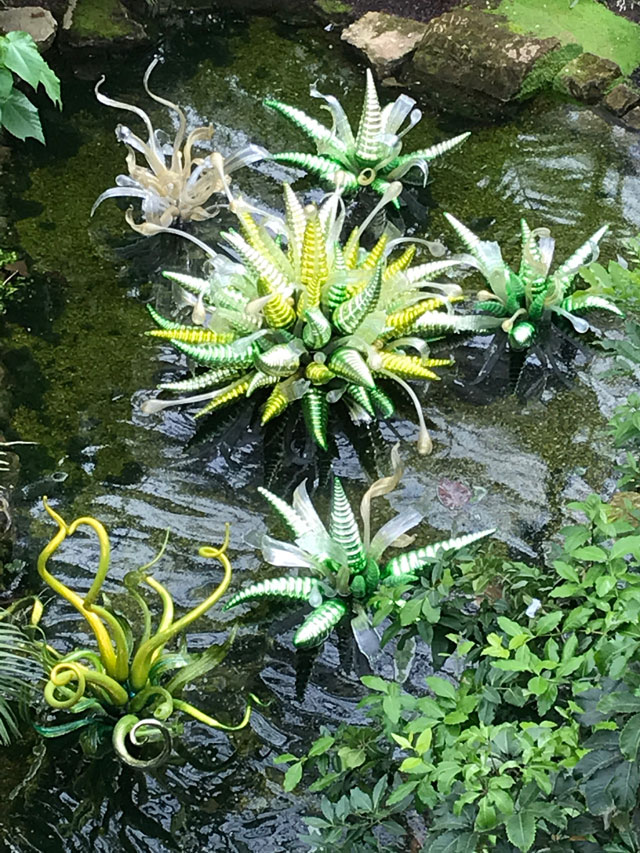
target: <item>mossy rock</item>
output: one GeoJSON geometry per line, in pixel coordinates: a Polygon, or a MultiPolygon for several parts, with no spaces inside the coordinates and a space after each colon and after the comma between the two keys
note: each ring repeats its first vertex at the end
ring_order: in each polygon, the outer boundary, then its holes
{"type": "Polygon", "coordinates": [[[98,47],[105,48],[113,44],[136,44],[145,42],[147,38],[145,31],[141,24],[131,19],[120,0],[79,0],[75,6],[70,8],[63,25],[64,41],[75,47],[98,47]]]}
{"type": "Polygon", "coordinates": [[[590,104],[596,103],[601,100],[614,81],[622,78],[621,69],[615,62],[591,53],[584,53],[570,61],[556,76],[555,84],[558,90],[570,95],[580,101],[590,104]]]}

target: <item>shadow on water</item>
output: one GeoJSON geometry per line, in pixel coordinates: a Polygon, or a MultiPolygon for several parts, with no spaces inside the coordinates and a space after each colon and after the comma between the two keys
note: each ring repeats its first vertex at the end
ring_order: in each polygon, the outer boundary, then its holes
{"type": "MultiPolygon", "coordinates": [[[[287,122],[260,106],[263,96],[276,97],[319,115],[308,84],[337,95],[351,115],[360,109],[363,75],[334,33],[284,27],[265,19],[224,21],[208,16],[196,28],[181,21],[153,48],[120,61],[93,60],[77,77],[67,71],[63,84],[64,112],[45,111],[47,148],[27,144],[16,149],[13,189],[14,234],[31,263],[35,281],[7,318],[4,357],[13,405],[9,435],[38,443],[21,449],[22,481],[16,512],[16,557],[28,566],[21,589],[38,588],[34,559],[53,531],[40,506],[46,493],[67,517],[91,514],[106,522],[113,542],[113,581],[153,557],[167,527],[173,534],[157,575],[184,610],[200,599],[218,578],[197,554],[198,545],[219,543],[226,520],[231,522],[235,587],[266,575],[247,537],[258,530],[284,536],[255,488],[263,483],[285,495],[306,476],[317,486],[317,506],[327,512],[328,459],[312,453],[299,419],[280,419],[263,435],[251,410],[223,412],[197,428],[188,413],[173,409],[149,418],[139,408],[161,376],[184,375],[184,363],[142,334],[150,325],[143,303],[152,298],[165,308],[171,301],[158,273],[163,266],[199,272],[203,259],[195,248],[166,237],[141,240],[127,230],[119,204],[109,200],[89,219],[92,202],[124,169],[124,152],[112,136],[116,123],[136,118],[96,104],[91,88],[103,72],[105,93],[147,108],[155,125],[170,128],[166,111],[143,96],[141,77],[156,48],[167,60],[153,73],[153,90],[188,107],[189,126],[213,122],[216,146],[226,153],[252,140],[275,151],[300,148],[305,142],[287,122]]],[[[30,741],[0,752],[0,843],[12,851],[228,851],[295,852],[305,802],[283,793],[272,757],[283,751],[299,752],[322,724],[358,719],[359,682],[346,652],[331,638],[313,661],[297,661],[290,642],[300,612],[264,605],[241,615],[237,641],[221,672],[199,686],[194,701],[216,715],[236,719],[250,689],[274,703],[254,713],[253,730],[227,736],[191,723],[172,763],[155,775],[138,776],[118,767],[108,755],[94,764],[84,759],[73,737],[37,746],[30,741]],[[313,664],[304,699],[296,699],[296,669],[313,664]]],[[[539,557],[542,538],[557,531],[563,502],[605,487],[612,454],[604,423],[631,385],[605,380],[606,358],[577,356],[570,390],[551,382],[540,398],[521,403],[509,392],[509,365],[498,360],[491,385],[470,391],[462,380],[476,375],[487,354],[476,337],[453,350],[459,366],[422,396],[435,443],[432,457],[417,456],[415,414],[399,397],[401,417],[370,432],[336,420],[332,432],[337,457],[334,466],[356,504],[368,480],[386,472],[389,447],[400,439],[407,472],[401,488],[377,508],[375,524],[410,503],[426,510],[418,546],[433,532],[496,527],[505,544],[520,556],[539,557]],[[444,479],[462,481],[479,499],[451,510],[436,497],[444,479]]],[[[639,138],[578,107],[541,100],[510,123],[476,129],[471,140],[432,169],[430,187],[416,194],[416,206],[430,204],[428,224],[412,222],[411,230],[459,250],[440,213],[448,209],[488,239],[499,239],[506,257],[518,254],[518,220],[524,211],[532,226],[555,226],[560,258],[605,220],[613,226],[603,255],[614,257],[620,238],[640,229],[639,138]]],[[[264,163],[237,175],[243,194],[276,209],[280,203],[278,181],[291,180],[307,194],[315,184],[294,170],[264,163]]],[[[98,555],[94,544],[80,537],[67,543],[57,563],[60,577],[74,587],[87,590],[98,555]]],[[[62,650],[81,629],[73,615],[55,599],[46,610],[47,635],[62,650]]],[[[235,617],[217,610],[201,620],[192,641],[198,649],[221,639],[235,617]]],[[[426,116],[409,138],[416,149],[451,135],[451,129],[426,116]]],[[[228,218],[225,213],[199,227],[198,235],[213,245],[228,218]]],[[[416,659],[411,683],[419,691],[431,661],[423,648],[416,659]]],[[[470,295],[479,285],[470,274],[459,279],[470,295]]]]}

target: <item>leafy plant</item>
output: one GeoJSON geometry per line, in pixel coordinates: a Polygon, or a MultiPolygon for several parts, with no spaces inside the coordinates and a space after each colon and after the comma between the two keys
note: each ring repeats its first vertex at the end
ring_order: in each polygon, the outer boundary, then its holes
{"type": "Polygon", "coordinates": [[[428,163],[465,141],[471,133],[465,133],[448,140],[410,154],[401,155],[402,139],[421,119],[422,112],[415,108],[416,101],[404,94],[381,110],[372,73],[367,68],[365,95],[357,132],[354,133],[347,117],[338,100],[334,96],[321,94],[314,85],[310,90],[311,96],[325,100],[324,108],[330,112],[333,122],[332,127],[328,128],[299,109],[274,99],[265,99],[264,104],[284,115],[312,139],[318,149],[316,156],[292,151],[271,155],[271,159],[303,168],[318,175],[335,186],[343,187],[347,192],[354,192],[368,186],[382,195],[388,191],[391,182],[398,181],[414,168],[421,169],[424,184],[428,174],[428,163]],[[408,117],[410,123],[401,130],[408,117]]]}
{"type": "Polygon", "coordinates": [[[95,94],[100,103],[134,113],[143,120],[148,134],[146,143],[123,124],[116,127],[116,140],[124,143],[128,150],[126,161],[129,174],[116,176],[116,186],[105,191],[96,199],[91,211],[91,216],[104,200],[116,197],[141,198],[142,222],[135,222],[132,207],[127,210],[124,218],[132,229],[146,236],[170,229],[174,222],[202,221],[216,215],[219,206],[206,207],[212,196],[225,190],[227,177],[238,169],[263,158],[267,152],[257,146],[250,145],[226,158],[214,151],[204,157],[193,157],[192,148],[211,142],[214,132],[212,125],[195,128],[186,136],[186,117],[182,109],[172,102],[155,94],[149,89],[148,80],[159,59],[155,58],[148,67],[143,78],[143,85],[149,97],[173,111],[178,116],[178,128],[172,142],[165,141],[163,132],[154,129],[147,113],[135,106],[106,97],[100,90],[104,76],[96,83],[95,94]],[[140,166],[137,161],[137,153],[141,153],[148,164],[140,166]]]}
{"type": "MultiPolygon", "coordinates": [[[[500,319],[501,330],[505,333],[510,348],[515,351],[533,350],[546,367],[558,372],[552,349],[551,331],[562,333],[561,323],[568,324],[575,332],[584,333],[589,329],[589,324],[580,314],[589,310],[604,310],[622,317],[622,312],[595,287],[588,290],[578,290],[575,283],[577,273],[587,260],[596,253],[598,244],[606,232],[607,226],[601,228],[552,273],[550,272],[555,242],[546,228],[530,229],[525,219],[521,220],[522,244],[521,262],[517,273],[505,263],[497,243],[481,240],[452,215],[444,214],[471,254],[469,262],[477,268],[487,282],[489,289],[480,291],[477,296],[476,310],[486,315],[500,319]]],[[[501,353],[497,348],[494,358],[501,353]]]]}
{"type": "Polygon", "coordinates": [[[403,475],[397,448],[393,452],[393,475],[376,481],[364,495],[360,509],[363,522],[363,536],[359,531],[357,521],[338,477],[334,477],[328,531],[318,516],[307,494],[304,482],[295,490],[292,507],[265,489],[259,490],[283,519],[295,537],[295,545],[264,537],[262,543],[263,558],[272,565],[298,567],[310,570],[320,578],[288,576],[260,581],[235,594],[225,606],[227,610],[243,602],[271,598],[279,598],[309,603],[313,609],[296,632],[293,642],[296,647],[307,647],[321,644],[340,621],[351,616],[354,634],[365,654],[370,654],[377,638],[369,628],[367,608],[372,596],[380,586],[406,585],[417,581],[420,572],[439,556],[458,550],[495,532],[487,529],[400,553],[383,564],[380,559],[386,550],[421,520],[421,514],[414,509],[399,514],[387,523],[371,538],[371,499],[392,492],[403,475]]]}
{"type": "Polygon", "coordinates": [[[458,263],[452,259],[410,266],[416,247],[410,246],[393,262],[386,257],[388,239],[384,234],[369,253],[360,249],[360,236],[368,222],[353,230],[343,247],[338,241],[343,218],[339,213],[340,193],[336,192],[318,209],[314,204],[303,208],[293,192],[285,184],[285,221],[275,217],[257,222],[247,204],[237,199],[232,206],[244,233],[226,232],[223,238],[242,262],[242,267],[211,251],[211,278],[202,280],[182,273],[164,272],[165,276],[185,289],[195,304],[193,317],[203,328],[171,322],[150,309],[161,330],[149,333],[169,341],[207,371],[189,379],[160,385],[161,390],[201,393],[171,401],[150,399],[142,408],[149,413],[170,406],[209,400],[195,416],[200,417],[267,387],[271,390],[262,410],[262,425],[283,413],[294,401],[300,401],[310,435],[321,448],[327,449],[329,405],[340,400],[345,403],[355,424],[394,414],[394,404],[382,387],[387,378],[401,385],[413,400],[420,425],[419,451],[428,454],[431,446],[420,403],[406,380],[438,380],[432,368],[451,364],[450,359],[430,359],[426,339],[447,332],[486,327],[484,318],[449,314],[451,302],[459,300],[459,286],[438,284],[430,279],[458,263]],[[266,226],[278,234],[274,240],[266,226]]]}
{"type": "Polygon", "coordinates": [[[44,144],[45,140],[37,109],[15,85],[14,75],[23,80],[35,90],[42,85],[47,95],[56,106],[61,107],[60,82],[56,75],[41,56],[33,39],[27,32],[13,31],[0,36],[0,125],[13,135],[19,139],[34,138],[44,144]]]}
{"type": "Polygon", "coordinates": [[[19,627],[5,620],[10,615],[8,611],[0,611],[0,744],[6,746],[18,735],[19,731],[14,707],[26,699],[34,701],[38,681],[43,681],[45,672],[40,661],[41,646],[19,627]]]}
{"type": "Polygon", "coordinates": [[[618,304],[632,310],[640,308],[640,235],[623,241],[625,253],[629,259],[619,255],[617,261],[610,261],[606,268],[595,260],[580,269],[580,275],[590,287],[607,296],[614,298],[618,304]]]}
{"type": "MultiPolygon", "coordinates": [[[[171,734],[178,729],[172,718],[175,712],[181,712],[211,727],[234,731],[247,725],[252,710],[248,704],[243,720],[236,726],[225,725],[192,705],[181,697],[185,686],[217,666],[226,655],[232,639],[221,646],[213,646],[199,654],[187,653],[186,644],[176,652],[167,651],[166,646],[219,600],[231,581],[231,566],[226,555],[229,539],[228,526],[224,543],[219,548],[201,547],[199,555],[218,560],[224,568],[224,579],[205,600],[177,620],[174,616],[174,603],[168,590],[147,571],[162,555],[164,547],[152,562],[124,576],[126,595],[140,612],[143,630],[135,642],[133,623],[109,606],[96,603],[109,569],[110,545],[106,529],[95,519],[86,515],[68,524],[44,499],[45,509],[58,525],[58,532],[41,553],[38,560],[38,572],[45,582],[80,613],[96,639],[97,651],[81,646],[63,655],[45,641],[38,642],[39,662],[46,673],[43,693],[45,701],[57,713],[67,711],[76,718],[65,722],[34,726],[43,737],[56,737],[84,728],[83,747],[93,752],[106,734],[110,734],[114,750],[122,761],[136,768],[148,768],[163,762],[171,752],[171,734]],[[99,566],[89,591],[82,597],[50,573],[47,563],[64,541],[84,525],[96,533],[100,546],[99,566]],[[149,606],[137,587],[147,585],[158,595],[162,605],[162,614],[154,632],[149,606]]],[[[18,659],[22,671],[28,663],[27,650],[33,657],[34,640],[27,649],[22,636],[4,625],[8,642],[0,651],[0,667],[18,659]]],[[[42,605],[38,602],[32,624],[37,624],[42,614],[42,605]]]]}
{"type": "MultiPolygon", "coordinates": [[[[500,596],[476,595],[478,575],[466,569],[452,577],[449,595],[464,598],[451,639],[454,645],[440,673],[426,678],[427,694],[412,696],[398,684],[372,675],[362,679],[369,692],[362,702],[371,720],[361,731],[367,747],[353,750],[358,736],[353,726],[340,726],[334,734],[325,731],[301,760],[288,753],[279,760],[290,765],[285,778],[290,790],[298,784],[305,768],[314,769],[317,777],[312,786],[334,804],[356,787],[370,795],[376,785],[394,779],[381,807],[414,806],[429,822],[425,851],[505,851],[633,851],[639,844],[637,800],[640,781],[640,653],[640,631],[637,617],[640,607],[640,537],[626,520],[612,521],[606,504],[593,495],[587,501],[568,505],[586,520],[565,528],[564,552],[556,552],[547,582],[542,573],[527,580],[536,596],[523,608],[529,595],[502,587],[500,596]]],[[[334,826],[321,817],[315,825],[324,842],[334,826]]],[[[359,819],[351,814],[351,832],[359,819]]]]}

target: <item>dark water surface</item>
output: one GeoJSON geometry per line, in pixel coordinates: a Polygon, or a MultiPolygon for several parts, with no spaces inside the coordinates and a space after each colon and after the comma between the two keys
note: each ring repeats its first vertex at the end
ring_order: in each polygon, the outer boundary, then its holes
{"type": "MultiPolygon", "coordinates": [[[[46,493],[66,518],[92,514],[108,525],[113,545],[112,582],[153,557],[168,527],[172,539],[154,574],[169,587],[179,612],[200,601],[219,580],[219,570],[197,555],[199,545],[219,543],[227,521],[232,523],[232,558],[237,586],[265,575],[265,568],[244,537],[268,524],[282,536],[256,491],[273,469],[259,430],[246,419],[233,427],[220,414],[210,437],[186,413],[173,410],[149,418],[138,408],[159,379],[177,372],[172,351],[141,335],[151,325],[143,302],[170,303],[158,270],[168,267],[200,271],[199,251],[164,236],[139,241],[128,229],[116,201],[107,201],[90,221],[91,204],[124,168],[124,151],[112,134],[119,121],[140,132],[135,117],[96,104],[91,90],[98,75],[106,74],[105,93],[147,108],[155,125],[172,130],[167,112],[144,97],[140,79],[154,51],[120,60],[97,62],[77,78],[69,73],[63,83],[64,112],[46,115],[47,149],[28,144],[16,149],[13,195],[16,234],[38,277],[28,296],[10,316],[6,354],[13,404],[12,431],[38,446],[22,449],[22,483],[16,511],[17,553],[27,566],[20,589],[38,589],[35,558],[54,530],[40,503],[46,493]]],[[[108,756],[93,764],[84,760],[73,736],[41,746],[30,741],[0,752],[0,844],[13,851],[295,851],[305,802],[283,793],[272,757],[283,751],[300,752],[321,725],[359,719],[355,706],[362,692],[356,675],[340,669],[337,646],[330,640],[318,656],[305,700],[295,700],[295,661],[290,639],[296,617],[265,606],[243,616],[231,656],[193,692],[195,704],[230,722],[240,718],[249,689],[274,702],[254,713],[253,728],[230,737],[189,721],[173,763],[151,776],[123,770],[108,756]]],[[[558,531],[564,501],[611,488],[612,452],[605,421],[628,393],[632,381],[602,378],[610,363],[602,356],[577,358],[572,388],[549,387],[539,401],[522,404],[506,393],[506,366],[498,368],[494,385],[471,394],[460,385],[482,365],[483,350],[471,344],[457,350],[458,369],[424,398],[433,429],[434,453],[429,458],[416,455],[413,417],[382,426],[376,454],[366,433],[337,434],[340,457],[334,465],[356,502],[367,484],[361,461],[384,474],[389,447],[399,437],[408,472],[390,502],[395,510],[414,502],[426,510],[421,540],[433,529],[443,531],[498,527],[497,537],[517,555],[540,559],[542,540],[558,531]],[[445,477],[471,487],[475,500],[452,511],[437,500],[437,487],[445,477]]],[[[640,138],[580,107],[541,100],[504,125],[475,129],[471,139],[432,170],[430,221],[416,232],[459,249],[440,212],[448,210],[486,237],[500,240],[506,258],[518,253],[518,218],[553,228],[559,261],[605,221],[612,225],[602,256],[614,258],[621,239],[640,230],[640,138]]],[[[226,23],[210,17],[194,27],[176,27],[158,45],[166,59],[151,78],[152,89],[186,107],[190,126],[214,123],[216,146],[226,153],[252,140],[275,150],[311,150],[292,126],[260,106],[263,96],[274,96],[320,115],[308,84],[338,96],[351,116],[359,112],[364,75],[333,32],[282,27],[266,19],[226,23]]],[[[96,566],[97,543],[80,535],[64,545],[57,562],[58,574],[73,587],[86,590],[96,566]]],[[[264,165],[237,174],[236,185],[251,199],[279,206],[278,180],[296,178],[292,170],[264,165]]],[[[80,627],[72,612],[54,599],[46,609],[47,636],[60,650],[70,647],[80,627]]],[[[194,649],[222,640],[236,615],[217,610],[197,622],[191,641],[194,649]]],[[[407,139],[407,149],[423,147],[461,130],[426,117],[407,139]]],[[[420,690],[429,662],[424,650],[418,656],[411,682],[420,690]]],[[[226,217],[201,225],[197,233],[213,244],[226,217]]],[[[288,481],[298,483],[306,464],[290,460],[288,481]]],[[[381,502],[378,519],[386,521],[392,510],[381,502]]]]}

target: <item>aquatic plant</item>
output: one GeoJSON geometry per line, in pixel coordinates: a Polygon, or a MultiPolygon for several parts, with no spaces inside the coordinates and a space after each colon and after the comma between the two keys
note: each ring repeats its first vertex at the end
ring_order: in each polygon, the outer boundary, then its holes
{"type": "Polygon", "coordinates": [[[607,226],[601,227],[563,263],[551,274],[555,242],[547,228],[531,229],[525,220],[521,219],[521,260],[517,274],[504,262],[499,245],[495,242],[483,241],[453,216],[445,212],[447,219],[470,252],[469,263],[476,267],[487,282],[489,289],[477,293],[476,310],[488,318],[497,318],[512,351],[523,351],[532,348],[540,358],[541,362],[557,372],[557,367],[551,350],[549,334],[553,328],[562,331],[561,323],[568,323],[576,333],[585,333],[589,328],[589,323],[580,315],[586,311],[597,309],[624,316],[616,305],[604,297],[598,289],[579,290],[575,281],[579,269],[589,261],[597,259],[599,242],[607,231],[607,226]]]}
{"type": "Polygon", "coordinates": [[[61,107],[60,80],[42,57],[32,36],[25,31],[12,31],[0,36],[0,126],[19,139],[34,138],[44,144],[45,140],[37,108],[29,100],[14,84],[13,73],[36,91],[41,84],[48,97],[56,106],[61,107]]]}
{"type": "Polygon", "coordinates": [[[201,221],[216,216],[217,206],[207,206],[211,197],[224,191],[227,177],[237,169],[264,158],[266,151],[252,144],[225,158],[215,150],[204,157],[193,157],[193,148],[210,142],[214,133],[212,125],[196,127],[186,136],[186,116],[178,105],[153,93],[148,86],[149,77],[159,60],[155,58],[149,65],[143,78],[143,87],[152,99],[173,111],[178,116],[178,127],[172,142],[162,131],[155,130],[147,113],[135,106],[106,97],[100,90],[105,78],[101,77],[95,88],[96,97],[100,103],[134,113],[144,121],[148,136],[146,143],[123,124],[116,127],[116,139],[128,148],[126,160],[128,175],[123,174],[116,176],[116,186],[104,191],[96,200],[91,211],[91,216],[104,200],[116,197],[141,198],[142,222],[135,222],[132,206],[126,211],[125,218],[131,228],[147,237],[171,227],[174,222],[201,221]],[[138,152],[146,161],[146,165],[140,165],[137,161],[138,152]]]}
{"type": "Polygon", "coordinates": [[[37,682],[44,677],[44,670],[40,660],[41,645],[30,637],[17,626],[5,620],[11,613],[4,609],[0,613],[0,745],[8,745],[18,734],[18,725],[14,708],[25,699],[33,699],[37,688],[37,682]]]}
{"type": "MultiPolygon", "coordinates": [[[[227,610],[242,603],[268,599],[280,599],[308,603],[313,609],[294,634],[293,643],[298,648],[312,647],[323,642],[340,621],[350,616],[354,618],[365,614],[369,600],[381,586],[392,586],[416,582],[424,568],[439,558],[492,534],[492,529],[459,536],[401,553],[382,563],[382,554],[422,520],[422,514],[414,508],[401,512],[388,522],[372,537],[370,516],[372,498],[387,494],[396,488],[402,476],[402,467],[396,446],[392,454],[393,474],[375,481],[362,498],[360,509],[363,525],[361,534],[353,511],[338,477],[334,476],[328,529],[320,519],[307,493],[305,481],[296,488],[291,506],[263,487],[258,490],[281,517],[294,536],[294,543],[279,541],[265,535],[261,542],[263,558],[271,565],[311,570],[311,576],[290,575],[259,581],[236,593],[225,606],[227,610]]],[[[360,625],[351,624],[359,641],[360,625]]]]}
{"type": "MultiPolygon", "coordinates": [[[[452,364],[450,358],[430,359],[426,338],[452,331],[485,328],[483,318],[452,315],[451,303],[461,298],[458,285],[434,283],[431,278],[459,262],[448,258],[411,267],[416,248],[410,245],[393,261],[387,255],[393,247],[384,234],[369,252],[360,249],[360,236],[369,220],[353,231],[343,247],[338,241],[342,222],[337,191],[318,209],[314,204],[303,208],[291,189],[285,185],[285,221],[275,217],[259,223],[243,201],[232,203],[243,234],[231,230],[222,236],[243,264],[236,264],[212,252],[210,279],[171,272],[163,274],[191,294],[195,316],[203,325],[201,329],[173,322],[149,308],[160,329],[148,333],[167,340],[207,371],[189,379],[161,384],[159,389],[176,392],[204,392],[174,400],[149,400],[143,406],[147,413],[183,403],[208,401],[195,417],[211,413],[264,387],[271,390],[262,410],[262,425],[282,414],[296,399],[300,401],[310,435],[320,447],[327,450],[329,405],[342,399],[356,424],[392,415],[395,406],[383,387],[387,378],[400,384],[411,397],[420,423],[419,452],[429,453],[431,444],[418,398],[405,380],[438,380],[433,368],[452,364]],[[266,225],[278,232],[272,237],[266,225]]],[[[401,188],[395,183],[381,204],[401,188]]]]}
{"type": "MultiPolygon", "coordinates": [[[[311,96],[325,101],[333,121],[331,129],[310,117],[300,109],[274,99],[265,99],[264,104],[284,115],[312,139],[317,149],[317,155],[295,152],[287,152],[271,155],[271,159],[281,163],[297,166],[314,173],[335,186],[341,186],[348,192],[354,192],[368,186],[383,195],[391,182],[400,180],[411,170],[418,167],[426,184],[429,162],[465,141],[471,133],[465,133],[427,148],[408,154],[401,155],[403,137],[421,120],[422,112],[415,108],[416,101],[404,94],[381,109],[372,73],[367,68],[365,95],[357,131],[354,133],[343,108],[335,96],[321,94],[313,84],[310,89],[311,96]],[[408,117],[409,123],[401,129],[408,117]]],[[[394,205],[400,206],[396,198],[394,205]]]]}
{"type": "Polygon", "coordinates": [[[44,498],[45,510],[58,525],[58,531],[38,557],[38,572],[47,585],[79,612],[95,637],[97,649],[81,647],[62,654],[43,641],[40,645],[42,663],[48,673],[43,693],[47,704],[57,712],[68,711],[78,719],[54,725],[35,725],[36,730],[45,737],[56,737],[78,729],[89,729],[83,742],[94,744],[109,732],[114,750],[122,761],[133,767],[145,768],[157,765],[167,758],[171,750],[171,733],[177,729],[172,715],[178,711],[214,728],[234,730],[247,726],[251,711],[249,704],[239,725],[225,725],[182,699],[183,688],[215,667],[226,655],[230,641],[221,646],[212,646],[200,654],[188,653],[185,642],[178,651],[167,651],[166,646],[220,599],[229,586],[232,570],[226,553],[229,542],[229,526],[221,547],[200,547],[199,555],[220,561],[224,571],[223,579],[207,598],[180,618],[175,618],[173,600],[167,589],[148,572],[163,553],[165,545],[151,563],[126,574],[123,581],[128,600],[140,611],[142,630],[135,643],[135,623],[110,607],[96,603],[110,566],[110,544],[107,532],[99,521],[90,516],[80,517],[68,525],[44,498]],[[83,597],[54,576],[46,564],[65,540],[83,526],[88,527],[97,535],[100,547],[99,566],[89,590],[83,597]],[[149,606],[139,590],[141,584],[151,588],[162,602],[162,613],[154,631],[149,606]],[[145,744],[155,753],[150,757],[145,755],[145,744]]]}

